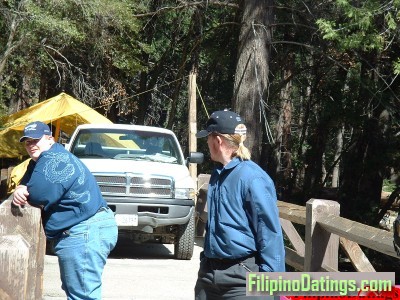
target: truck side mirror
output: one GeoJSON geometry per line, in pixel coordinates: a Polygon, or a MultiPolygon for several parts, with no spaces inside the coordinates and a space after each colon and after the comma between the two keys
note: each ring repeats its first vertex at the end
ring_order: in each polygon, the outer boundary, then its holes
{"type": "Polygon", "coordinates": [[[187,157],[187,162],[190,163],[200,164],[203,163],[204,159],[204,154],[200,152],[190,152],[188,159],[187,157]]]}

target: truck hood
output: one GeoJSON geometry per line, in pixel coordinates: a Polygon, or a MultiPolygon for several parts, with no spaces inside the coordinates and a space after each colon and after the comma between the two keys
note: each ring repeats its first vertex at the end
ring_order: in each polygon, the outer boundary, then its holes
{"type": "Polygon", "coordinates": [[[169,176],[174,178],[176,188],[189,188],[187,187],[195,188],[195,184],[190,175],[188,168],[184,165],[165,163],[142,161],[123,160],[105,159],[97,160],[99,159],[80,159],[88,168],[93,173],[139,173],[144,175],[142,176],[156,175],[169,176]]]}

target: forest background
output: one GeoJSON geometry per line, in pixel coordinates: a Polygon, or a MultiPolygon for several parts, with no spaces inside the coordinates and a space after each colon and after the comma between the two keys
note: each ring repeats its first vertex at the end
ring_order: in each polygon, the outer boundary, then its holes
{"type": "MultiPolygon", "coordinates": [[[[400,1],[354,1],[338,0],[334,1],[212,0],[197,1],[179,0],[2,0],[0,4],[0,115],[8,115],[54,96],[64,91],[105,115],[114,122],[161,126],[172,129],[188,152],[188,74],[197,74],[197,125],[200,130],[211,111],[230,108],[242,115],[248,126],[248,143],[253,159],[267,171],[276,183],[279,200],[303,204],[312,197],[338,200],[341,205],[341,215],[376,227],[382,217],[379,213],[382,189],[388,188],[395,196],[399,194],[400,147],[400,1]]],[[[208,162],[198,167],[199,173],[209,173],[214,165],[208,162]]],[[[199,141],[198,148],[207,155],[206,143],[199,141]]]]}

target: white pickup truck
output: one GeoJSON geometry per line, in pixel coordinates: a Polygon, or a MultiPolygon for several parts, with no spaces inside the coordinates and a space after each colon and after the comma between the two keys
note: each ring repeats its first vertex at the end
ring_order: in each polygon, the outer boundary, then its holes
{"type": "Polygon", "coordinates": [[[87,124],[78,126],[65,146],[67,150],[79,157],[94,175],[108,206],[114,211],[118,226],[120,235],[127,235],[136,242],[156,242],[166,244],[174,244],[174,254],[177,259],[190,259],[193,253],[195,229],[194,215],[195,203],[195,181],[190,177],[187,165],[191,163],[202,163],[204,154],[197,152],[192,152],[185,160],[180,145],[174,133],[166,129],[148,126],[112,124],[102,125],[87,124]]]}

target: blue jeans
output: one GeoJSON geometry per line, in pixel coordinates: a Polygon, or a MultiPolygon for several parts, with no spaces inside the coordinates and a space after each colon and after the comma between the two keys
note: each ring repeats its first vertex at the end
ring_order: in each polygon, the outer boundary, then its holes
{"type": "Polygon", "coordinates": [[[111,250],[115,247],[118,236],[118,231],[113,212],[108,208],[103,208],[92,217],[76,225],[65,231],[59,239],[55,240],[54,247],[54,251],[58,258],[62,284],[62,288],[66,293],[67,299],[71,300],[94,299],[101,299],[102,275],[107,258],[111,250]]]}

